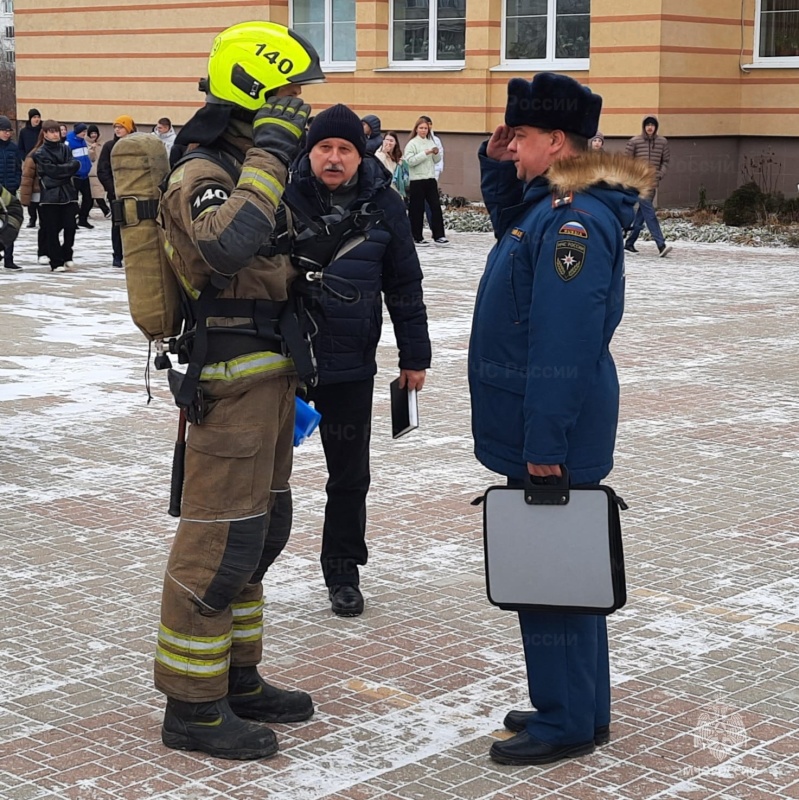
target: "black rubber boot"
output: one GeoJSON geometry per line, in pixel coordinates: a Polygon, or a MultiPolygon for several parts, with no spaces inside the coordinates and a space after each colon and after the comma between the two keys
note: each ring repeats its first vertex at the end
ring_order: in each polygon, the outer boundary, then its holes
{"type": "Polygon", "coordinates": [[[231,709],[226,699],[202,703],[187,703],[168,698],[162,730],[162,742],[168,747],[181,750],[197,750],[219,758],[235,760],[264,759],[275,755],[279,750],[276,736],[271,729],[239,718],[231,709]]]}
{"type": "Polygon", "coordinates": [[[313,701],[309,694],[301,691],[290,691],[277,688],[264,681],[255,666],[249,667],[229,667],[229,691],[227,700],[234,713],[240,717],[270,723],[298,722],[309,719],[314,713],[313,701]]]}

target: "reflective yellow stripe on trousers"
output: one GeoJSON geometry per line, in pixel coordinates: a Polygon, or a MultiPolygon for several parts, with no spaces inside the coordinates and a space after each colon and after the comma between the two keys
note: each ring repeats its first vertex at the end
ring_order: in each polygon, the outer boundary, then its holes
{"type": "Polygon", "coordinates": [[[264,604],[262,598],[261,600],[238,604],[232,604],[233,624],[233,640],[238,643],[261,640],[263,633],[262,615],[264,604]]]}
{"type": "Polygon", "coordinates": [[[171,671],[192,677],[201,678],[216,677],[228,671],[230,659],[229,653],[233,637],[229,633],[216,637],[191,637],[183,636],[161,624],[159,628],[158,643],[156,650],[156,661],[171,671]]]}

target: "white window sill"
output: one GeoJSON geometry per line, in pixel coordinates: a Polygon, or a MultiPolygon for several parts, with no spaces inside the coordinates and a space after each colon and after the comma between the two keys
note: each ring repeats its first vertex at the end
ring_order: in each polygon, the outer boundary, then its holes
{"type": "Polygon", "coordinates": [[[323,63],[319,64],[325,73],[332,72],[354,72],[356,69],[356,64],[353,62],[336,62],[327,64],[323,63]]]}
{"type": "Polygon", "coordinates": [[[455,64],[447,63],[434,63],[418,61],[419,62],[399,62],[395,64],[391,64],[387,67],[377,68],[372,71],[378,72],[405,72],[425,70],[426,71],[463,71],[465,68],[465,63],[456,62],[455,64]]]}
{"type": "Polygon", "coordinates": [[[786,59],[774,58],[766,60],[760,60],[756,62],[742,65],[742,69],[799,69],[799,58],[788,58],[786,59]]]}
{"type": "Polygon", "coordinates": [[[583,59],[563,59],[555,61],[536,61],[522,60],[505,62],[489,69],[492,72],[531,72],[552,71],[561,72],[570,71],[589,71],[590,67],[589,60],[583,59]]]}

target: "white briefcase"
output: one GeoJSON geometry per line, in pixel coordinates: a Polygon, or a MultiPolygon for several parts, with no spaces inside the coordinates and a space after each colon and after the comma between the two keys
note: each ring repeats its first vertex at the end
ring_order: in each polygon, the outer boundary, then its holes
{"type": "Polygon", "coordinates": [[[610,487],[602,485],[568,487],[568,475],[564,469],[564,478],[555,485],[542,485],[526,480],[523,488],[500,486],[489,487],[484,496],[484,534],[487,592],[489,601],[503,609],[569,613],[609,614],[625,605],[626,587],[619,510],[628,508],[610,487]]]}

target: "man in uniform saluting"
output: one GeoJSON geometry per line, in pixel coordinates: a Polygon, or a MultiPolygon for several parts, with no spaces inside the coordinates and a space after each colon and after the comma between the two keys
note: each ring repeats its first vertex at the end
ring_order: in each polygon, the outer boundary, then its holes
{"type": "MultiPolygon", "coordinates": [[[[538,478],[561,475],[561,464],[568,468],[573,485],[599,482],[611,471],[619,405],[619,385],[609,345],[623,312],[624,282],[623,229],[629,226],[638,194],[651,188],[655,177],[650,165],[620,156],[588,151],[588,141],[596,134],[603,99],[567,76],[539,72],[531,83],[519,77],[509,81],[505,121],[479,150],[483,195],[497,238],[477,293],[469,355],[469,373],[475,455],[486,467],[507,477],[510,485],[521,486],[527,473],[538,478]]],[[[511,711],[504,724],[517,735],[493,745],[489,755],[499,763],[517,765],[544,764],[589,753],[609,740],[610,688],[606,624],[603,616],[521,611],[519,615],[533,711],[511,711]]]]}

